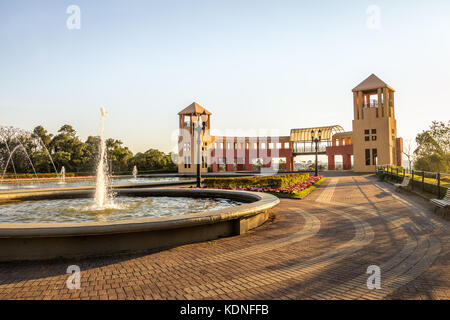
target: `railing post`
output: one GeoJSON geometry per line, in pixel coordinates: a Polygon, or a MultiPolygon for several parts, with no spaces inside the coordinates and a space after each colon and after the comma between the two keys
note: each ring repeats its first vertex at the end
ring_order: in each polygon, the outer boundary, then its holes
{"type": "Polygon", "coordinates": [[[424,191],[424,171],[422,171],[422,191],[424,191]]]}
{"type": "Polygon", "coordinates": [[[397,171],[399,171],[397,166],[396,171],[396,180],[398,180],[399,174],[399,172],[397,171]]]}
{"type": "Polygon", "coordinates": [[[437,179],[438,195],[438,199],[439,199],[441,195],[440,190],[440,174],[438,171],[437,175],[437,179]]]}
{"type": "Polygon", "coordinates": [[[414,188],[414,170],[411,171],[412,177],[412,179],[411,190],[415,189],[414,188]]]}

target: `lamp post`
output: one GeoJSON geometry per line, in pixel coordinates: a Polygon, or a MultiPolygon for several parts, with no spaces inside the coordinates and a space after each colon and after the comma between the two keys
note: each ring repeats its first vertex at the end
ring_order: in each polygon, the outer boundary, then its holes
{"type": "Polygon", "coordinates": [[[202,140],[202,133],[204,133],[206,129],[206,127],[207,115],[205,109],[202,114],[198,114],[194,111],[193,118],[193,126],[194,134],[197,133],[197,170],[196,174],[197,174],[196,180],[197,188],[201,188],[201,166],[202,160],[201,156],[202,140]]]}
{"type": "Polygon", "coordinates": [[[315,176],[318,176],[318,144],[321,140],[321,130],[319,129],[317,133],[318,133],[317,136],[315,131],[314,128],[311,132],[311,140],[314,144],[315,142],[315,176]]]}

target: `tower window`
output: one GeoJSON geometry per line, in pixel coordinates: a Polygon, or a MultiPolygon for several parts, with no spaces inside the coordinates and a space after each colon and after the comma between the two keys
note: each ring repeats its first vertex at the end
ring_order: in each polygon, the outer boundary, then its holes
{"type": "Polygon", "coordinates": [[[376,134],[376,132],[377,134],[376,129],[372,129],[371,132],[372,134],[376,134]]]}
{"type": "Polygon", "coordinates": [[[191,120],[190,116],[184,116],[184,127],[189,127],[191,124],[191,120]]]}
{"type": "Polygon", "coordinates": [[[372,149],[372,163],[373,165],[377,165],[377,149],[372,149]]]}
{"type": "Polygon", "coordinates": [[[369,136],[365,136],[365,141],[370,141],[370,140],[369,136]]]}
{"type": "Polygon", "coordinates": [[[369,129],[365,129],[364,132],[365,134],[369,134],[370,132],[370,130],[369,129]]]}
{"type": "Polygon", "coordinates": [[[365,163],[366,165],[370,165],[370,149],[365,149],[365,163]]]}
{"type": "Polygon", "coordinates": [[[372,141],[376,141],[377,140],[377,136],[372,136],[372,141]]]}

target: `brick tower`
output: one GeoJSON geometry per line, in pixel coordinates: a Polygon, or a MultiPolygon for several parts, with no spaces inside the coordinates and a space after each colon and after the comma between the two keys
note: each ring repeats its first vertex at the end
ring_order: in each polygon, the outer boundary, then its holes
{"type": "Polygon", "coordinates": [[[352,90],[354,99],[354,114],[352,140],[353,138],[354,168],[354,172],[373,172],[376,165],[395,165],[400,166],[402,161],[402,139],[397,137],[397,130],[395,117],[394,96],[395,90],[380,79],[376,75],[372,74],[352,90]]]}

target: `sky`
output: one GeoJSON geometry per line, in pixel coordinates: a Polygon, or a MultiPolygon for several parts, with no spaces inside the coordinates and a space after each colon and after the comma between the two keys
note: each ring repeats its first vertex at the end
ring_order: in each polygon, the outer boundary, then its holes
{"type": "Polygon", "coordinates": [[[213,134],[248,135],[289,135],[290,129],[337,124],[350,131],[352,127],[353,110],[352,89],[373,72],[397,91],[395,99],[398,135],[406,139],[414,139],[417,133],[428,128],[433,120],[449,121],[450,85],[450,1],[389,1],[337,1],[195,0],[169,1],[107,0],[86,1],[0,0],[0,124],[30,130],[40,124],[53,134],[65,123],[71,124],[82,138],[99,134],[100,106],[104,106],[109,113],[106,123],[106,136],[122,140],[134,153],[154,148],[167,152],[175,149],[178,120],[177,113],[194,101],[211,111],[213,134]],[[80,8],[80,29],[69,29],[66,23],[75,21],[67,9],[71,4],[80,8]]]}

